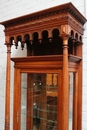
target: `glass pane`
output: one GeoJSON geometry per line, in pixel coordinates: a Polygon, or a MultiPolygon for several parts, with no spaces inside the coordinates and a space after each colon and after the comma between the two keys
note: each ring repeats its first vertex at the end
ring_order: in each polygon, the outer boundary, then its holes
{"type": "Polygon", "coordinates": [[[26,121],[27,123],[26,119],[27,107],[27,74],[23,74],[21,78],[22,78],[21,81],[21,130],[26,130],[26,121]]]}
{"type": "Polygon", "coordinates": [[[58,100],[57,102],[58,94],[58,74],[24,74],[24,72],[21,76],[21,130],[57,130],[57,114],[58,100]]]}
{"type": "Polygon", "coordinates": [[[73,98],[74,84],[74,73],[69,73],[69,130],[73,130],[73,98]]]}

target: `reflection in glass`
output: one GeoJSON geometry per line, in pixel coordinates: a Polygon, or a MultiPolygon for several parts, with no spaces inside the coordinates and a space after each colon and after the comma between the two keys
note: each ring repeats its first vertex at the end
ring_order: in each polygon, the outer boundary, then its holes
{"type": "Polygon", "coordinates": [[[32,130],[57,130],[57,109],[58,87],[58,74],[22,74],[21,79],[22,79],[21,82],[21,130],[27,130],[25,129],[32,130]]]}
{"type": "Polygon", "coordinates": [[[69,73],[69,130],[73,130],[73,98],[74,84],[74,73],[69,73]]]}

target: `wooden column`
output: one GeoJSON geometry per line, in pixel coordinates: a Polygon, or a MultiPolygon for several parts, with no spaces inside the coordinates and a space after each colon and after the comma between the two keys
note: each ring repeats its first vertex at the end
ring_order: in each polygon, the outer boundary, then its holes
{"type": "Polygon", "coordinates": [[[62,94],[62,113],[63,111],[62,115],[63,113],[62,118],[62,130],[68,130],[68,100],[69,96],[68,98],[69,94],[69,83],[68,79],[69,81],[68,77],[69,79],[68,68],[68,36],[64,36],[62,37],[63,41],[63,79],[62,94]]]}
{"type": "Polygon", "coordinates": [[[6,44],[7,46],[7,60],[6,73],[6,93],[5,106],[5,130],[10,130],[10,62],[11,48],[11,44],[6,44]]]}

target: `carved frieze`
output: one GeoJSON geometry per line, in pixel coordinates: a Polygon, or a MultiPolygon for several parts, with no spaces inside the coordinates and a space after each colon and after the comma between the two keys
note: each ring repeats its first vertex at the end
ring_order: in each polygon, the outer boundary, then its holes
{"type": "Polygon", "coordinates": [[[69,25],[73,26],[73,28],[77,29],[75,28],[79,29],[79,32],[83,32],[83,26],[72,17],[68,14],[63,14],[61,15],[56,15],[48,17],[38,20],[36,20],[22,24],[21,24],[14,26],[14,25],[10,27],[7,27],[5,30],[6,34],[10,34],[11,32],[11,35],[13,31],[13,34],[15,30],[15,34],[16,33],[20,32],[18,31],[22,32],[26,30],[27,32],[27,30],[31,31],[35,31],[33,30],[37,31],[41,29],[45,29],[44,28],[48,29],[50,26],[51,28],[55,26],[57,27],[63,24],[66,24],[68,22],[69,25]],[[39,25],[39,29],[38,27],[39,25]]]}

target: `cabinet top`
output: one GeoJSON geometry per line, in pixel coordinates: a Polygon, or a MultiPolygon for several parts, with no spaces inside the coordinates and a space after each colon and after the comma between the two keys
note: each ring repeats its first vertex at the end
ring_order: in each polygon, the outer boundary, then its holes
{"type": "Polygon", "coordinates": [[[51,16],[60,14],[59,15],[61,14],[68,13],[72,16],[74,16],[72,17],[82,25],[84,25],[87,20],[85,18],[75,7],[71,2],[68,3],[64,4],[53,7],[43,10],[33,13],[29,14],[19,17],[5,21],[1,22],[0,24],[4,25],[6,27],[16,26],[17,25],[22,24],[36,20],[38,20],[42,18],[45,18],[51,16]]]}

